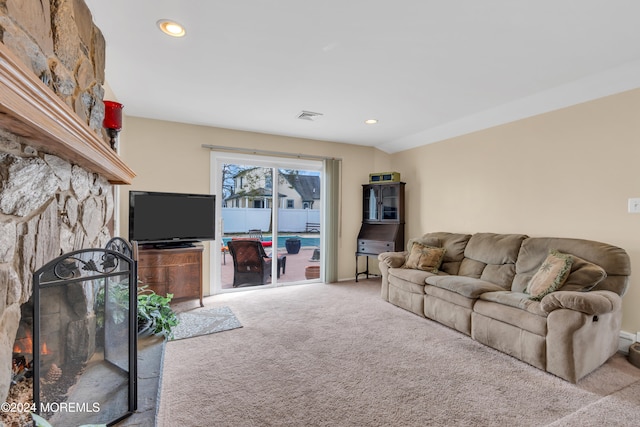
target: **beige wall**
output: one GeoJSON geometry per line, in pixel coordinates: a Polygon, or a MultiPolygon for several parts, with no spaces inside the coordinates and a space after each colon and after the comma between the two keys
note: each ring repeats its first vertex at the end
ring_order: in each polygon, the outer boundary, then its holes
{"type": "MultiPolygon", "coordinates": [[[[636,163],[640,158],[640,89],[391,155],[372,148],[127,117],[121,137],[121,155],[138,175],[132,186],[122,188],[121,235],[125,236],[128,211],[127,196],[129,189],[199,192],[209,192],[209,152],[200,145],[208,144],[343,157],[342,221],[339,245],[339,279],[354,277],[355,241],[360,224],[361,184],[367,183],[369,172],[399,170],[406,185],[407,219],[406,238],[433,231],[524,233],[533,236],[551,236],[593,239],[617,245],[627,250],[631,257],[633,271],[640,271],[640,214],[627,214],[627,198],[640,196],[640,168],[636,163]]],[[[624,301],[623,330],[634,333],[640,330],[640,312],[634,305],[640,302],[640,287],[634,274],[624,301]]],[[[209,276],[208,253],[205,257],[205,278],[209,276]]],[[[209,285],[205,280],[205,294],[209,285]]]]}
{"type": "MultiPolygon", "coordinates": [[[[631,257],[633,272],[640,272],[640,214],[627,214],[627,198],[640,196],[640,89],[628,92],[399,153],[392,156],[392,169],[399,171],[406,182],[407,218],[407,238],[431,231],[523,233],[533,236],[572,237],[602,241],[625,248],[631,257]]],[[[623,330],[634,333],[640,330],[640,284],[635,273],[623,301],[623,330]]]]}
{"type": "MultiPolygon", "coordinates": [[[[201,144],[207,144],[339,157],[343,159],[342,172],[342,223],[340,229],[338,278],[345,279],[354,277],[356,240],[361,222],[361,185],[368,182],[369,172],[389,170],[389,156],[374,148],[246,132],[130,117],[125,117],[120,138],[120,153],[124,160],[137,174],[132,185],[120,187],[120,236],[128,237],[128,191],[134,190],[206,193],[210,192],[210,150],[202,148],[201,144]]],[[[204,294],[210,294],[209,277],[209,244],[205,243],[204,294]]]]}

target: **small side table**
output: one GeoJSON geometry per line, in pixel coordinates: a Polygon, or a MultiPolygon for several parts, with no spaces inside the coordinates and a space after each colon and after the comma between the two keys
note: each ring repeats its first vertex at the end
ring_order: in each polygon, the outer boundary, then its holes
{"type": "Polygon", "coordinates": [[[359,275],[366,275],[367,280],[369,277],[369,256],[376,256],[374,255],[357,252],[355,253],[356,257],[356,270],[355,281],[358,282],[358,279],[359,275]],[[364,271],[358,271],[358,260],[360,256],[364,256],[366,259],[366,266],[364,271]]]}
{"type": "Polygon", "coordinates": [[[281,278],[280,277],[281,274],[285,274],[286,268],[286,261],[287,257],[286,255],[282,255],[282,256],[277,257],[277,278],[281,278]]]}

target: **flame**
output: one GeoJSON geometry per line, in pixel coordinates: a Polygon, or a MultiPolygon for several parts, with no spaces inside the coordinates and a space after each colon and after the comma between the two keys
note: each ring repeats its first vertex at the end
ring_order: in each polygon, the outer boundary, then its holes
{"type": "MultiPolygon", "coordinates": [[[[33,342],[31,333],[27,328],[25,337],[17,340],[14,343],[13,349],[13,353],[24,354],[32,354],[33,348],[33,342]]],[[[40,354],[43,355],[47,355],[51,354],[47,346],[46,342],[43,342],[40,354]]]]}
{"type": "Polygon", "coordinates": [[[31,334],[29,330],[26,330],[26,335],[25,337],[14,342],[13,351],[14,353],[31,354],[33,347],[33,342],[31,334]]]}
{"type": "Polygon", "coordinates": [[[22,349],[20,344],[16,341],[14,344],[13,349],[13,353],[23,353],[22,349]]]}

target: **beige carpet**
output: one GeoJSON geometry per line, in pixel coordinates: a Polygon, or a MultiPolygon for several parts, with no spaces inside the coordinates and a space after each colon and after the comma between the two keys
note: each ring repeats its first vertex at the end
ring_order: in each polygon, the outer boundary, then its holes
{"type": "Polygon", "coordinates": [[[482,345],[461,334],[384,302],[379,296],[380,280],[367,280],[356,283],[303,285],[214,296],[206,301],[207,306],[230,306],[244,327],[220,333],[166,343],[159,420],[159,426],[546,426],[640,426],[640,370],[629,364],[623,355],[616,355],[604,366],[574,385],[482,345]]]}

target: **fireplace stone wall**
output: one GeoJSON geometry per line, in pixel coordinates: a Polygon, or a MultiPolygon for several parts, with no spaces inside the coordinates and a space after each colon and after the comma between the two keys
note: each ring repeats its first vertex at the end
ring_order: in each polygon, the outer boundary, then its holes
{"type": "MultiPolygon", "coordinates": [[[[6,129],[0,128],[0,401],[4,401],[10,386],[12,350],[21,315],[21,305],[28,301],[32,293],[32,273],[47,262],[66,252],[89,247],[103,247],[111,236],[114,202],[112,185],[102,176],[88,171],[65,159],[34,148],[28,141],[6,129]]],[[[104,138],[101,122],[104,115],[103,97],[105,44],[100,30],[93,24],[91,14],[83,0],[0,0],[0,41],[21,59],[23,63],[62,100],[75,111],[79,119],[104,138]]]]}

